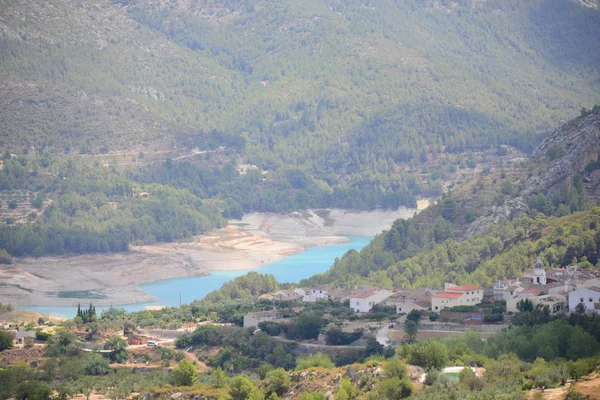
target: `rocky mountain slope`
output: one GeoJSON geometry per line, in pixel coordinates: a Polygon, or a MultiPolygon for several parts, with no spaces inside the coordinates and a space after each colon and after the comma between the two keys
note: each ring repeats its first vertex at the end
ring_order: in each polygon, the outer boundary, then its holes
{"type": "Polygon", "coordinates": [[[513,198],[507,199],[505,204],[492,207],[490,213],[479,218],[468,227],[466,237],[470,237],[493,223],[497,223],[504,218],[514,219],[525,212],[530,211],[529,203],[533,195],[542,194],[549,196],[553,196],[559,191],[572,186],[578,178],[584,181],[587,196],[593,199],[597,198],[600,187],[597,174],[591,174],[597,167],[598,158],[600,151],[600,109],[596,106],[593,111],[584,112],[582,116],[558,128],[539,145],[532,154],[530,163],[525,170],[520,170],[521,175],[517,184],[520,189],[519,193],[513,198]]]}

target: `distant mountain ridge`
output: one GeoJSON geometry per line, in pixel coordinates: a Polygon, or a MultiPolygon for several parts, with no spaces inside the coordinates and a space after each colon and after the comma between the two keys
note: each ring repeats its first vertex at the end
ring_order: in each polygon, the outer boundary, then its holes
{"type": "MultiPolygon", "coordinates": [[[[398,5],[376,0],[369,3],[307,0],[303,2],[227,1],[95,1],[73,2],[61,0],[51,3],[28,1],[8,3],[1,12],[0,33],[3,46],[0,73],[3,77],[2,136],[6,146],[32,145],[39,150],[48,149],[93,152],[130,148],[177,134],[230,130],[247,138],[248,146],[243,153],[264,166],[280,161],[305,166],[338,147],[338,140],[353,146],[352,133],[367,118],[400,107],[453,107],[497,121],[498,127],[490,128],[494,143],[519,134],[547,129],[598,99],[600,50],[597,43],[599,14],[591,1],[574,2],[539,0],[523,3],[511,1],[408,1],[398,5]],[[289,149],[301,145],[303,158],[289,149]]],[[[427,128],[415,125],[408,115],[409,124],[391,134],[401,138],[417,129],[427,146],[444,145],[447,136],[428,133],[427,128]]],[[[412,138],[401,143],[413,150],[412,138]]],[[[458,135],[458,143],[470,143],[458,135]]]]}

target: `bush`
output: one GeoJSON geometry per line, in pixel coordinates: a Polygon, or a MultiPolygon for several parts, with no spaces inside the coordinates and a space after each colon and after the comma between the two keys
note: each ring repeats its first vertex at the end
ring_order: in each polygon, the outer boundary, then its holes
{"type": "Polygon", "coordinates": [[[17,388],[15,398],[18,400],[50,400],[52,392],[47,386],[39,382],[33,381],[21,383],[17,388]]]}
{"type": "Polygon", "coordinates": [[[173,383],[178,386],[190,386],[196,381],[197,377],[196,369],[192,363],[188,360],[182,360],[178,365],[178,367],[174,369],[173,374],[173,383]]]}
{"type": "Polygon", "coordinates": [[[294,323],[282,327],[287,337],[291,339],[315,339],[318,337],[320,330],[327,322],[322,318],[321,314],[310,312],[300,314],[294,323]]]}
{"type": "Polygon", "coordinates": [[[258,327],[265,332],[270,336],[279,336],[282,330],[281,325],[275,322],[273,322],[269,321],[259,322],[258,327]]]}
{"type": "Polygon", "coordinates": [[[267,389],[268,393],[275,393],[280,396],[284,394],[288,390],[290,386],[291,380],[287,372],[283,368],[279,368],[268,372],[266,377],[267,383],[267,389]]]}
{"type": "Polygon", "coordinates": [[[84,367],[84,371],[86,375],[90,375],[95,376],[104,375],[108,373],[109,365],[108,360],[100,354],[96,353],[89,356],[85,362],[84,367]]]}
{"type": "Polygon", "coordinates": [[[40,341],[44,341],[44,342],[48,340],[50,336],[50,334],[41,330],[42,329],[38,329],[35,331],[36,339],[40,341]]]}
{"type": "Polygon", "coordinates": [[[200,345],[215,346],[219,345],[221,342],[221,328],[215,325],[208,324],[206,325],[202,325],[196,328],[191,337],[192,339],[192,344],[200,345]]]}
{"type": "Polygon", "coordinates": [[[269,372],[274,369],[274,366],[270,364],[266,363],[266,364],[261,365],[258,370],[258,375],[261,380],[264,380],[266,377],[268,372],[269,372]]]}
{"type": "Polygon", "coordinates": [[[245,400],[252,399],[252,397],[258,390],[251,381],[244,377],[239,375],[232,379],[230,386],[229,395],[232,400],[245,400]]]}
{"type": "Polygon", "coordinates": [[[0,331],[0,351],[2,351],[11,347],[12,347],[13,340],[13,336],[9,333],[4,331],[0,331]]]}
{"type": "Polygon", "coordinates": [[[341,328],[337,327],[330,327],[325,333],[325,340],[328,345],[347,345],[361,338],[364,332],[361,328],[356,330],[352,333],[343,332],[341,328]]]}
{"type": "Polygon", "coordinates": [[[179,349],[185,349],[189,348],[192,344],[192,338],[191,336],[187,334],[182,334],[184,335],[179,336],[175,342],[175,347],[179,349]]]}
{"type": "Polygon", "coordinates": [[[438,382],[440,374],[438,370],[429,368],[427,372],[424,383],[429,386],[433,385],[438,382]]]}
{"type": "Polygon", "coordinates": [[[373,392],[369,393],[367,399],[372,400],[381,400],[379,399],[393,400],[405,398],[409,397],[412,393],[412,385],[409,379],[405,377],[401,379],[397,377],[390,378],[387,378],[378,383],[373,392]]]}
{"type": "Polygon", "coordinates": [[[320,353],[318,354],[305,356],[297,358],[296,363],[296,370],[302,370],[314,367],[329,368],[334,368],[335,366],[329,357],[324,354],[320,353]]]}
{"type": "Polygon", "coordinates": [[[439,341],[430,339],[426,341],[420,342],[410,345],[405,346],[403,350],[407,353],[406,356],[409,364],[416,365],[426,368],[442,369],[448,362],[449,358],[447,349],[445,345],[439,341]]]}
{"type": "Polygon", "coordinates": [[[418,310],[414,309],[413,308],[408,314],[406,318],[407,321],[419,322],[422,316],[422,312],[418,310]]]}

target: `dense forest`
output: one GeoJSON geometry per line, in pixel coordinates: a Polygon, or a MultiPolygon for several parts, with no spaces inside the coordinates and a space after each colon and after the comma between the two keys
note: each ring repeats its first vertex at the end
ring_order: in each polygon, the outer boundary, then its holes
{"type": "Polygon", "coordinates": [[[465,241],[458,241],[452,238],[451,224],[440,216],[434,225],[417,226],[413,220],[397,220],[390,230],[379,235],[366,247],[359,252],[351,250],[335,262],[330,270],[299,283],[305,285],[320,283],[334,283],[348,287],[367,283],[387,288],[408,287],[427,287],[443,288],[443,282],[457,282],[461,284],[477,284],[487,287],[499,279],[509,279],[520,276],[524,271],[531,268],[537,256],[541,256],[546,266],[558,267],[575,264],[592,269],[598,268],[600,249],[600,207],[558,218],[538,213],[534,218],[524,215],[513,221],[505,220],[501,223],[493,226],[465,241]]]}
{"type": "Polygon", "coordinates": [[[31,209],[26,216],[7,216],[0,227],[0,248],[3,262],[12,256],[117,251],[127,249],[130,244],[178,240],[221,226],[225,220],[253,211],[286,212],[305,208],[334,207],[352,209],[415,207],[417,197],[439,197],[457,171],[487,169],[490,155],[506,154],[508,144],[528,154],[548,131],[598,100],[598,42],[600,11],[586,3],[572,1],[538,0],[522,4],[506,0],[445,2],[372,2],[368,6],[356,1],[265,2],[260,0],[216,2],[109,1],[98,0],[84,4],[60,1],[51,4],[30,1],[7,4],[2,11],[3,35],[0,39],[0,93],[0,150],[5,154],[0,175],[0,191],[10,211],[19,202],[31,209]]]}
{"type": "Polygon", "coordinates": [[[544,134],[598,100],[598,42],[599,10],[579,1],[537,0],[522,4],[507,0],[444,2],[372,2],[368,7],[356,1],[286,1],[275,4],[259,0],[218,2],[96,1],[84,5],[61,1],[50,4],[30,1],[10,4],[3,10],[4,32],[0,52],[2,149],[14,154],[83,156],[144,154],[161,159],[150,170],[135,176],[139,182],[169,184],[171,180],[201,197],[231,198],[245,211],[285,211],[307,207],[388,208],[413,204],[417,197],[438,197],[442,191],[445,178],[462,163],[473,165],[472,152],[509,143],[528,154],[544,134]],[[259,170],[235,180],[226,158],[221,164],[205,155],[202,167],[166,161],[191,150],[212,151],[223,147],[236,164],[255,164],[259,170]]]}

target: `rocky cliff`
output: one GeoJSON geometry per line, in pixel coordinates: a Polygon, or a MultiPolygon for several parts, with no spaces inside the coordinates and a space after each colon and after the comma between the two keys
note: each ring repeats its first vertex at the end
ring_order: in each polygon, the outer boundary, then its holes
{"type": "MultiPolygon", "coordinates": [[[[528,173],[519,180],[518,185],[521,189],[517,196],[511,199],[507,199],[502,205],[492,207],[492,211],[476,220],[467,228],[464,238],[468,238],[492,224],[500,222],[504,218],[514,219],[528,210],[528,201],[531,196],[537,193],[551,194],[556,189],[566,183],[570,185],[574,178],[581,176],[586,172],[586,167],[591,163],[598,160],[598,155],[600,151],[600,109],[596,106],[593,110],[560,127],[544,140],[534,151],[529,161],[528,173]]],[[[600,186],[600,179],[593,179],[585,177],[587,193],[594,197],[600,186]]]]}
{"type": "Polygon", "coordinates": [[[537,173],[527,181],[527,184],[521,195],[526,197],[536,192],[547,192],[559,184],[569,180],[578,175],[582,174],[589,163],[598,160],[598,154],[600,150],[600,108],[582,118],[578,118],[560,128],[542,142],[532,154],[532,162],[538,164],[537,173]]]}

